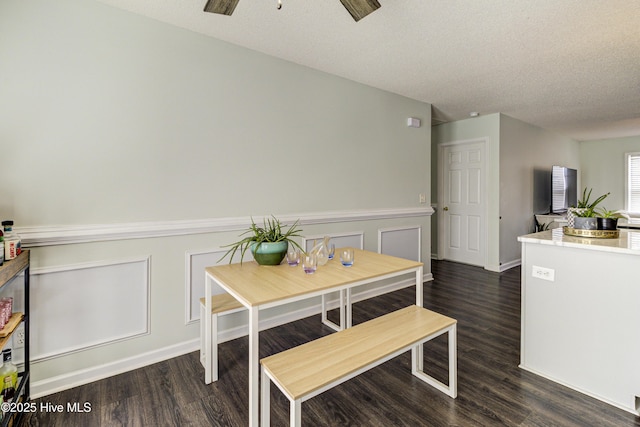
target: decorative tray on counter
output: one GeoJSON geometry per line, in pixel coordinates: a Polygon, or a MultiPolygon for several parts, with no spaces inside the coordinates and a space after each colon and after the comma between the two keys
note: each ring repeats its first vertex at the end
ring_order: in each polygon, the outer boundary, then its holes
{"type": "Polygon", "coordinates": [[[563,230],[564,234],[571,236],[581,237],[598,238],[604,239],[619,238],[619,230],[599,230],[577,229],[565,226],[564,225],[563,230]]]}

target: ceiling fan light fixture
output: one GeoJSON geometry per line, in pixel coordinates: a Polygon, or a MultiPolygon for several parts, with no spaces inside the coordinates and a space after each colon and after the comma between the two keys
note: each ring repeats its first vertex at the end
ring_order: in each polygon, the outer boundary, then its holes
{"type": "Polygon", "coordinates": [[[340,0],[343,5],[351,15],[356,22],[357,22],[363,18],[376,10],[381,7],[380,3],[376,0],[340,0]]]}
{"type": "MultiPolygon", "coordinates": [[[[381,7],[380,3],[376,0],[340,0],[343,5],[351,15],[356,22],[357,22],[374,11],[381,7]]],[[[240,0],[207,0],[204,9],[205,12],[220,14],[229,16],[232,15],[239,1],[240,0]]],[[[277,8],[279,11],[282,7],[282,0],[277,0],[277,8]]]]}
{"type": "Polygon", "coordinates": [[[204,7],[204,11],[207,12],[221,14],[231,16],[235,9],[239,1],[240,0],[208,0],[204,7]]]}

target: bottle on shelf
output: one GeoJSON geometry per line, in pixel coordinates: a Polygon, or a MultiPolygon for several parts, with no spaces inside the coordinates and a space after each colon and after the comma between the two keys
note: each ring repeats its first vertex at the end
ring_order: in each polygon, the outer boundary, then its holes
{"type": "Polygon", "coordinates": [[[11,377],[7,375],[4,379],[4,382],[2,391],[3,401],[6,402],[11,402],[15,396],[15,388],[11,383],[11,377]]]}
{"type": "Polygon", "coordinates": [[[13,364],[12,359],[11,349],[6,349],[2,351],[3,360],[3,364],[0,368],[0,376],[2,384],[2,395],[5,402],[10,402],[14,398],[17,385],[18,371],[16,365],[13,364]]]}
{"type": "Polygon", "coordinates": [[[19,236],[13,231],[13,220],[6,220],[1,223],[3,227],[4,231],[4,251],[5,249],[4,258],[6,260],[11,260],[17,257],[21,252],[21,240],[19,236]]]}
{"type": "Polygon", "coordinates": [[[10,320],[13,313],[13,297],[4,297],[0,299],[0,329],[4,328],[5,326],[10,320]]]}

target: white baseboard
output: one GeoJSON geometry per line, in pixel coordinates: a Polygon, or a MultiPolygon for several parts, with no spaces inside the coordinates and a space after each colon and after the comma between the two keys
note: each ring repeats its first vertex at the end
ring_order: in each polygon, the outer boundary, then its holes
{"type": "Polygon", "coordinates": [[[37,398],[65,390],[146,366],[195,351],[199,349],[199,339],[194,339],[189,341],[127,358],[62,375],[39,381],[31,381],[31,399],[37,398]]]}
{"type": "MultiPolygon", "coordinates": [[[[31,398],[35,399],[78,386],[86,384],[146,366],[199,350],[199,338],[191,340],[138,355],[118,360],[108,363],[37,381],[31,381],[31,398]]],[[[319,314],[321,310],[320,304],[308,308],[289,312],[281,315],[263,319],[260,323],[260,330],[264,330],[311,316],[319,314]]],[[[415,280],[405,280],[400,282],[373,288],[369,290],[351,295],[353,303],[415,285],[415,280]]],[[[242,326],[220,331],[218,336],[220,343],[248,335],[248,326],[242,326]]],[[[429,273],[423,276],[424,282],[433,280],[433,274],[429,273]]],[[[338,303],[337,299],[328,303],[328,308],[336,308],[338,303]]]]}
{"type": "Polygon", "coordinates": [[[521,364],[520,363],[519,368],[537,375],[566,387],[613,406],[626,411],[636,416],[640,416],[640,412],[634,408],[626,406],[620,403],[582,389],[573,385],[553,377],[540,372],[534,369],[531,369],[521,364]]]}
{"type": "Polygon", "coordinates": [[[503,272],[510,269],[521,265],[521,259],[517,259],[506,263],[503,263],[500,265],[499,272],[503,272]]]}
{"type": "MultiPolygon", "coordinates": [[[[521,265],[521,261],[522,260],[519,259],[511,261],[510,262],[501,264],[498,266],[485,266],[484,269],[488,271],[491,271],[500,273],[517,266],[521,265]]],[[[439,260],[437,253],[431,253],[431,259],[434,260],[439,260]]]]}

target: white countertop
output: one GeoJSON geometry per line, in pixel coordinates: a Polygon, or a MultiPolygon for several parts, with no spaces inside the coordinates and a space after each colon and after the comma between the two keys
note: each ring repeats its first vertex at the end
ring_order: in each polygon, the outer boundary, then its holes
{"type": "Polygon", "coordinates": [[[518,241],[524,243],[535,243],[539,244],[569,247],[609,252],[623,253],[635,255],[640,255],[640,230],[627,230],[619,229],[620,237],[615,239],[592,238],[588,238],[569,236],[564,234],[561,227],[556,229],[543,231],[518,237],[518,241]]]}

